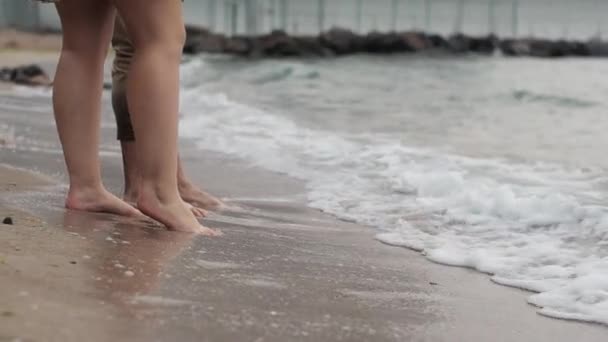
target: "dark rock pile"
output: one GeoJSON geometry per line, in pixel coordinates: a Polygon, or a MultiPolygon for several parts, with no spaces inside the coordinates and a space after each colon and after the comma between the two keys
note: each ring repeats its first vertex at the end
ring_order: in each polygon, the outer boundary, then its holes
{"type": "Polygon", "coordinates": [[[37,65],[26,65],[13,68],[0,68],[0,82],[9,82],[23,85],[36,86],[48,86],[52,84],[52,82],[48,76],[42,68],[37,65]]]}
{"type": "Polygon", "coordinates": [[[334,57],[361,53],[378,54],[409,53],[428,51],[435,51],[454,54],[472,53],[476,54],[491,55],[498,51],[507,56],[527,56],[552,58],[574,56],[594,56],[603,57],[608,56],[608,43],[597,40],[583,41],[552,40],[531,38],[501,39],[493,35],[478,37],[456,34],[446,38],[439,35],[415,31],[359,34],[347,29],[333,28],[316,36],[293,36],[279,30],[261,36],[238,36],[230,37],[212,32],[204,28],[188,27],[186,44],[184,50],[186,54],[207,53],[222,53],[254,58],[309,57],[334,57]]]}

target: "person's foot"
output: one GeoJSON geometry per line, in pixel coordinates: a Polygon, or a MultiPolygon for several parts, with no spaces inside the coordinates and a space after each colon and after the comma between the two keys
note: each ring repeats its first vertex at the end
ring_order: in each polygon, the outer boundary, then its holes
{"type": "Polygon", "coordinates": [[[137,191],[129,189],[125,189],[122,199],[126,202],[128,203],[135,204],[137,203],[138,194],[137,191]]]}
{"type": "Polygon", "coordinates": [[[74,210],[115,214],[125,216],[136,216],[141,215],[140,211],[112,194],[102,187],[98,187],[94,188],[70,188],[65,204],[66,208],[74,210]]]}
{"type": "Polygon", "coordinates": [[[186,205],[194,215],[197,218],[203,218],[208,216],[208,212],[205,210],[194,206],[184,201],[184,205],[186,205]]]}
{"type": "Polygon", "coordinates": [[[196,233],[211,236],[218,236],[222,233],[203,226],[197,221],[194,214],[179,197],[172,199],[173,196],[162,196],[154,191],[154,187],[141,186],[141,190],[137,201],[137,205],[141,212],[165,225],[169,230],[192,233],[196,233]]]}
{"type": "Polygon", "coordinates": [[[195,207],[208,210],[218,210],[225,206],[224,203],[215,197],[203,191],[199,188],[193,184],[188,181],[181,181],[179,185],[179,191],[180,195],[184,201],[190,204],[195,207]]]}
{"type": "MultiPolygon", "coordinates": [[[[137,206],[138,192],[134,190],[126,189],[123,195],[123,200],[128,203],[134,205],[132,206],[137,206]]],[[[197,218],[203,218],[207,216],[208,216],[208,212],[202,208],[196,207],[186,202],[186,205],[197,218]]]]}

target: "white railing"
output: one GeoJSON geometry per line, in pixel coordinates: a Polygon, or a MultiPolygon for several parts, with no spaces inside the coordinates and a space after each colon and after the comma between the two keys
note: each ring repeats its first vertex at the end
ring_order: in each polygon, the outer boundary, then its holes
{"type": "Polygon", "coordinates": [[[274,29],[281,29],[291,33],[304,34],[314,34],[334,26],[338,26],[364,33],[375,30],[381,31],[402,30],[423,30],[446,34],[457,32],[481,35],[491,33],[495,33],[502,36],[534,35],[552,38],[587,38],[601,34],[604,27],[608,25],[608,1],[604,0],[197,0],[186,4],[188,22],[210,27],[214,30],[228,34],[256,34],[268,32],[274,29]]]}
{"type": "MultiPolygon", "coordinates": [[[[446,34],[457,32],[480,35],[492,32],[502,36],[513,36],[532,35],[553,38],[587,38],[601,34],[604,27],[608,25],[608,0],[603,0],[186,0],[184,13],[188,23],[204,26],[226,34],[262,34],[278,28],[294,34],[314,34],[334,26],[339,26],[360,32],[402,30],[423,30],[446,34]]],[[[0,26],[12,25],[24,28],[59,28],[59,23],[52,6],[35,3],[29,0],[0,0],[0,26]]]]}

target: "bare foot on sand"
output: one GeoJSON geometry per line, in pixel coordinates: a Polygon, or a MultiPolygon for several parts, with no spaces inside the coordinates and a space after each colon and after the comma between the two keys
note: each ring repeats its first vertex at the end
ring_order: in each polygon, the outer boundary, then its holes
{"type": "Polygon", "coordinates": [[[208,212],[205,210],[194,206],[184,201],[184,205],[186,205],[194,215],[197,218],[204,218],[208,216],[208,212]]]}
{"type": "Polygon", "coordinates": [[[141,212],[135,208],[112,194],[102,187],[97,188],[72,188],[69,190],[65,205],[68,209],[93,212],[98,212],[115,214],[125,216],[136,216],[141,215],[141,212]]]}
{"type": "Polygon", "coordinates": [[[164,200],[162,196],[156,193],[152,187],[141,186],[137,204],[139,209],[146,215],[158,221],[166,226],[169,230],[194,233],[210,236],[220,236],[221,232],[210,229],[201,225],[196,219],[193,213],[182,200],[168,201],[164,200]]]}
{"type": "Polygon", "coordinates": [[[187,181],[181,181],[179,185],[179,189],[180,195],[184,201],[194,206],[202,209],[211,210],[217,210],[222,209],[225,205],[224,203],[215,197],[203,191],[193,184],[187,181]]]}
{"type": "MultiPolygon", "coordinates": [[[[188,208],[194,215],[197,218],[203,218],[208,216],[208,212],[202,208],[196,207],[186,202],[185,203],[185,204],[188,208]]],[[[138,194],[136,191],[129,191],[124,193],[123,198],[124,201],[135,206],[137,206],[137,202],[138,194]]]]}

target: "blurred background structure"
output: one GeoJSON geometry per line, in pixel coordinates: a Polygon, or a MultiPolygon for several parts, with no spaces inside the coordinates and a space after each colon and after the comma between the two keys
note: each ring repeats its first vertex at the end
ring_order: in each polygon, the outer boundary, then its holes
{"type": "MultiPolygon", "coordinates": [[[[417,30],[445,34],[457,32],[474,35],[493,33],[503,37],[531,36],[547,38],[587,38],[601,36],[604,28],[608,26],[608,1],[601,0],[391,0],[198,0],[185,2],[185,14],[188,24],[204,26],[221,33],[254,35],[268,32],[274,29],[280,29],[293,34],[314,34],[335,26],[351,29],[363,33],[372,31],[417,30]]],[[[0,27],[11,27],[30,30],[57,30],[60,24],[52,6],[25,0],[0,0],[0,27]]]]}

